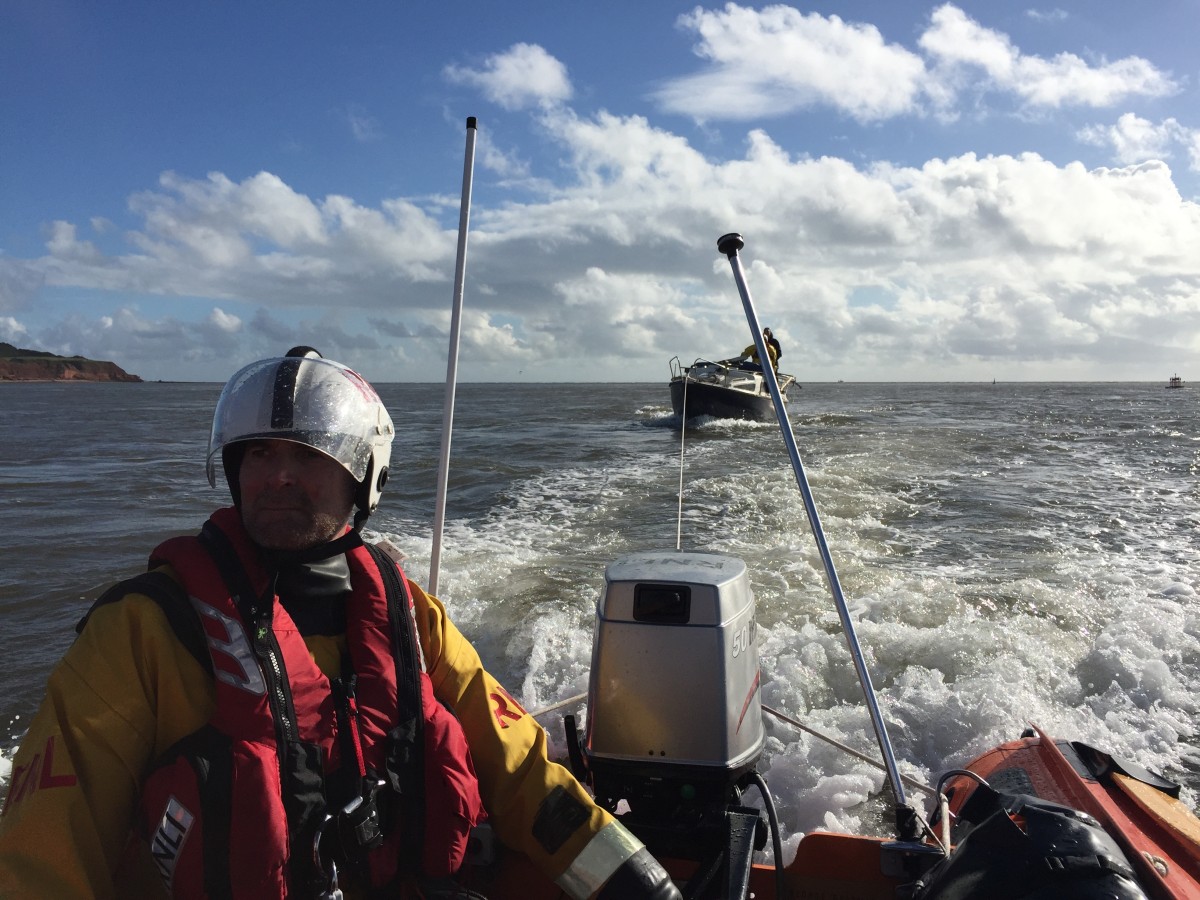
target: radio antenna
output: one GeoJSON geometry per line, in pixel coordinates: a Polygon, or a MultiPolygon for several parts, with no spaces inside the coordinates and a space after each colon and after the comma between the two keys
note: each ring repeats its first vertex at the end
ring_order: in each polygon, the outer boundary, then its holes
{"type": "MultiPolygon", "coordinates": [[[[772,398],[780,428],[804,502],[808,518],[825,570],[830,589],[839,614],[847,642],[865,697],[896,803],[897,833],[902,841],[916,841],[919,836],[917,811],[908,803],[894,754],[856,634],[854,626],[827,543],[779,387],[773,366],[765,364],[761,367],[772,398]]],[[[730,233],[718,239],[718,251],[728,257],[760,360],[766,361],[770,359],[745,278],[738,253],[745,245],[740,234],[730,233]]]]}
{"type": "Polygon", "coordinates": [[[443,426],[433,525],[429,583],[429,593],[437,595],[442,539],[443,535],[456,388],[462,310],[472,186],[477,120],[473,116],[466,119],[466,143],[460,207],[459,231],[452,303],[452,315],[442,422],[443,426]]]}

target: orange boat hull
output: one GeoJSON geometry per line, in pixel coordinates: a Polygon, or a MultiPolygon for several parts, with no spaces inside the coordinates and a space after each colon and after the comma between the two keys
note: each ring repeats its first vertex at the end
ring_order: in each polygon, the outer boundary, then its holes
{"type": "MultiPolygon", "coordinates": [[[[997,790],[1033,796],[1091,814],[1121,847],[1135,871],[1142,888],[1152,900],[1200,900],[1200,821],[1190,809],[1169,794],[1113,770],[1096,777],[1071,742],[1057,740],[1040,731],[990,750],[966,766],[997,790]]],[[[883,850],[886,839],[812,831],[800,841],[795,858],[784,870],[782,898],[775,868],[756,863],[751,873],[750,891],[758,900],[895,900],[899,886],[912,881],[911,873],[888,871],[895,866],[883,850]]],[[[559,900],[568,896],[543,877],[524,857],[508,855],[485,875],[478,871],[475,886],[493,900],[559,900]]],[[[960,776],[946,781],[952,822],[978,784],[974,780],[960,776]]],[[[661,860],[678,884],[692,877],[698,865],[688,860],[661,860]]]]}

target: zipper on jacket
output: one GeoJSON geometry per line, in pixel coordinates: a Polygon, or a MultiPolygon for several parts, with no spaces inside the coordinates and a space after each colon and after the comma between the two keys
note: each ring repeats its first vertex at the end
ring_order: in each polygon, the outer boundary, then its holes
{"type": "Polygon", "coordinates": [[[199,538],[217,566],[244,627],[259,668],[267,686],[266,697],[272,720],[288,833],[288,848],[285,858],[289,895],[310,896],[317,890],[336,890],[336,885],[313,857],[313,848],[325,817],[321,778],[322,766],[320,744],[303,742],[282,649],[273,629],[278,574],[269,571],[264,591],[257,591],[232,541],[211,519],[202,529],[199,538]]]}
{"type": "Polygon", "coordinates": [[[268,685],[268,700],[276,727],[280,762],[284,762],[285,742],[295,741],[298,737],[294,705],[279,645],[273,631],[273,615],[277,574],[270,574],[263,594],[258,597],[232,541],[210,520],[202,527],[199,538],[211,555],[249,632],[249,639],[268,685]]]}
{"type": "Polygon", "coordinates": [[[253,645],[268,686],[269,702],[282,742],[290,743],[298,739],[295,710],[289,683],[282,660],[282,652],[273,629],[274,580],[273,578],[264,595],[249,611],[253,645]]]}
{"type": "Polygon", "coordinates": [[[273,706],[282,730],[284,739],[289,742],[296,740],[298,736],[295,721],[294,705],[289,686],[280,661],[280,650],[273,631],[269,631],[264,653],[270,668],[269,682],[272,686],[273,706]]]}

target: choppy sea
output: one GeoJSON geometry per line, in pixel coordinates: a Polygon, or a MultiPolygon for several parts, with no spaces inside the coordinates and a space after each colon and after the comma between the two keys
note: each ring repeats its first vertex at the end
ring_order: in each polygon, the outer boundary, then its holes
{"type": "MultiPolygon", "coordinates": [[[[1164,390],[1164,383],[835,384],[793,389],[790,417],[831,553],[902,772],[925,781],[1037,723],[1057,736],[1086,741],[1185,783],[1183,798],[1195,809],[1200,783],[1200,388],[1164,390]]],[[[777,426],[712,420],[693,422],[681,433],[664,384],[463,384],[458,389],[438,592],[487,665],[530,710],[586,691],[596,601],[606,564],[631,551],[675,548],[734,554],[748,563],[758,608],[763,702],[875,757],[878,751],[799,491],[777,426]]],[[[0,384],[0,726],[0,796],[7,791],[13,753],[40,698],[47,673],[72,639],[74,623],[104,586],[143,569],[148,551],[165,536],[192,532],[228,495],[207,485],[202,465],[218,384],[0,384]]],[[[879,771],[771,718],[761,770],[771,788],[790,850],[801,833],[818,828],[877,833],[889,824],[879,771]]],[[[379,388],[399,427],[389,492],[367,531],[390,539],[407,553],[409,575],[427,584],[443,402],[442,385],[392,384],[379,388]]],[[[544,716],[554,752],[566,755],[560,712],[544,716]]]]}

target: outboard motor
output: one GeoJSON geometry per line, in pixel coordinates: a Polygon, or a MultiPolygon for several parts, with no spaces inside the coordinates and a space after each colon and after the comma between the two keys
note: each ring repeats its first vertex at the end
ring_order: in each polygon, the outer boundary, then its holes
{"type": "Polygon", "coordinates": [[[720,896],[742,896],[749,874],[752,852],[765,846],[766,830],[759,810],[740,806],[741,790],[753,779],[770,807],[770,798],[755,767],[763,749],[764,731],[759,692],[760,676],[754,602],[744,561],[723,555],[661,551],[625,556],[606,567],[604,588],[598,602],[589,687],[586,734],[581,748],[572,716],[567,718],[568,747],[576,773],[592,788],[598,803],[619,817],[656,855],[698,860],[714,880],[723,870],[730,885],[711,884],[720,896]]]}

